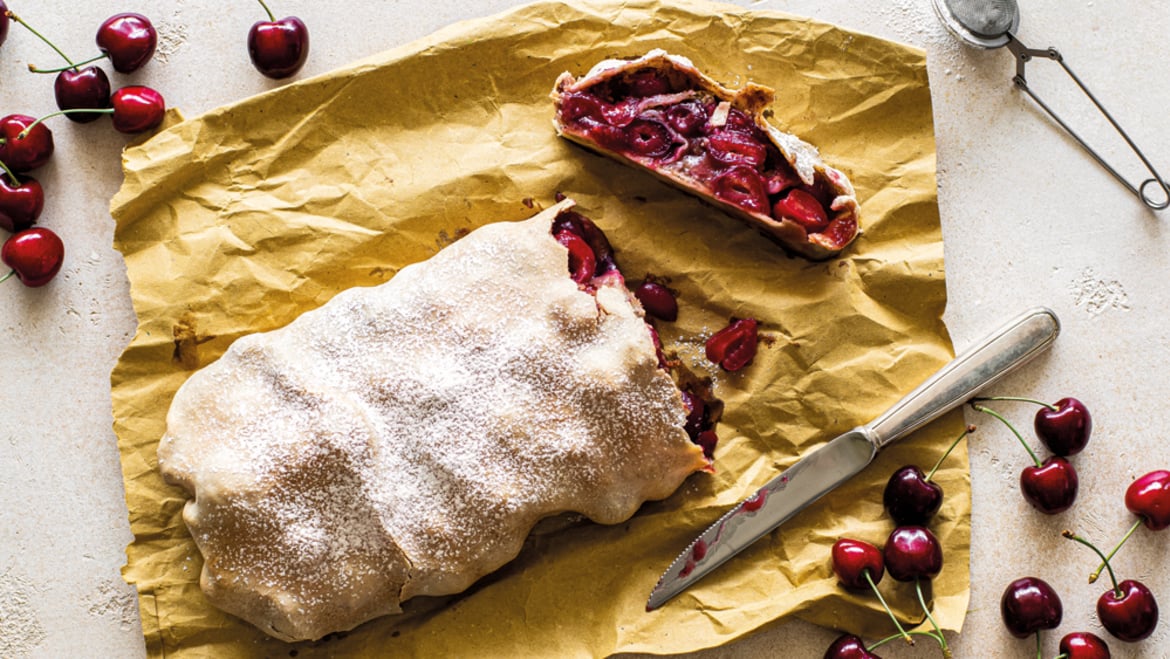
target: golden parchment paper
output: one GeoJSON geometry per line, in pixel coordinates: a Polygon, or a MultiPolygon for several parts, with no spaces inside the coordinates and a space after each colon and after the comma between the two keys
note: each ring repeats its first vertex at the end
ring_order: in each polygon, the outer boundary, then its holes
{"type": "MultiPolygon", "coordinates": [[[[788,615],[878,638],[893,631],[873,596],[845,593],[832,578],[829,549],[843,535],[882,544],[893,525],[881,508],[881,489],[896,467],[910,462],[929,469],[964,425],[955,412],[883,452],[870,468],[656,612],[644,611],[648,592],[676,554],[729,507],[819,444],[876,416],[951,358],[952,348],[941,318],[946,302],[929,85],[922,51],[810,20],[696,1],[535,3],[500,16],[454,25],[418,42],[170,126],[124,153],[125,184],[112,203],[117,247],[125,256],[139,329],[112,373],[113,402],[132,531],[124,577],[138,588],[146,645],[154,657],[513,656],[604,656],[621,652],[676,653],[724,644],[788,615]],[[581,522],[536,531],[517,559],[458,597],[410,600],[405,615],[383,618],[313,643],[283,644],[207,604],[197,584],[202,561],[180,517],[185,493],[162,482],[154,456],[172,394],[194,370],[215,360],[236,337],[284,325],[348,287],[377,285],[481,224],[526,218],[560,192],[570,196],[609,236],[628,281],[653,272],[680,293],[679,321],[659,324],[664,343],[690,367],[714,379],[715,393],[726,401],[714,474],[695,474],[667,501],[648,503],[630,522],[610,527],[581,522]],[[851,175],[861,206],[864,235],[839,258],[817,264],[791,257],[747,227],[645,175],[584,151],[554,136],[548,92],[562,70],[581,74],[603,57],[641,55],[656,46],[687,57],[732,87],[750,80],[778,89],[772,122],[819,146],[826,161],[851,175]],[[760,318],[764,340],[755,362],[738,374],[721,373],[702,359],[702,341],[734,316],[760,318]]],[[[966,448],[960,445],[936,476],[947,496],[931,526],[944,545],[945,568],[928,590],[939,623],[959,630],[967,606],[970,496],[966,448]]],[[[923,620],[912,586],[885,579],[880,588],[903,620],[923,620]]]]}

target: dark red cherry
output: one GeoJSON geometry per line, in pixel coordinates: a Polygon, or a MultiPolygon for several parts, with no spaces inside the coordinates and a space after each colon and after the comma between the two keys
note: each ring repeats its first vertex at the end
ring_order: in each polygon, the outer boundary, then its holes
{"type": "Polygon", "coordinates": [[[927,479],[919,467],[912,465],[907,465],[897,470],[888,481],[883,494],[883,504],[894,521],[900,525],[923,525],[940,509],[943,498],[943,492],[941,486],[927,479]]]}
{"type": "Polygon", "coordinates": [[[111,98],[113,110],[112,121],[115,129],[123,133],[138,133],[157,127],[163,120],[166,108],[164,99],[155,89],[142,86],[128,86],[115,91],[111,98]]]}
{"type": "Polygon", "coordinates": [[[663,73],[655,69],[645,69],[632,73],[626,77],[626,84],[630,93],[635,96],[646,97],[670,93],[672,88],[669,81],[663,73]]]}
{"type": "Polygon", "coordinates": [[[843,538],[835,542],[831,551],[832,569],[843,587],[852,590],[871,590],[870,582],[866,577],[867,572],[874,585],[880,582],[884,575],[885,567],[883,552],[869,542],[843,538]]]}
{"type": "Polygon", "coordinates": [[[34,224],[42,212],[44,203],[44,195],[42,187],[37,180],[24,175],[18,183],[13,183],[9,176],[0,175],[0,229],[15,233],[28,228],[34,224]]]}
{"type": "Polygon", "coordinates": [[[1064,659],[1111,659],[1111,654],[1106,642],[1094,634],[1087,632],[1071,632],[1062,638],[1059,645],[1059,651],[1064,659]]]}
{"type": "Polygon", "coordinates": [[[755,213],[767,214],[769,209],[765,185],[759,173],[750,167],[740,165],[731,168],[717,178],[712,185],[712,191],[717,198],[755,213]]]}
{"type": "Polygon", "coordinates": [[[291,16],[276,20],[270,15],[270,20],[257,22],[249,30],[247,43],[251,60],[256,69],[266,76],[275,79],[282,79],[293,75],[300,70],[306,61],[309,49],[309,32],[304,22],[297,17],[291,16]]]}
{"type": "Polygon", "coordinates": [[[766,158],[766,151],[765,147],[748,134],[740,131],[725,129],[720,129],[712,132],[708,138],[708,150],[713,158],[723,163],[731,165],[746,165],[754,168],[763,165],[766,158]]]}
{"type": "Polygon", "coordinates": [[[695,394],[688,389],[682,389],[680,390],[686,412],[686,420],[684,428],[688,434],[692,439],[697,438],[700,433],[704,430],[707,424],[706,415],[706,404],[701,397],[695,394]]]}
{"type": "Polygon", "coordinates": [[[705,456],[708,460],[712,460],[714,452],[718,442],[718,436],[714,430],[705,430],[700,432],[694,442],[701,447],[705,456]]]}
{"type": "Polygon", "coordinates": [[[589,118],[599,121],[604,121],[603,102],[595,96],[577,92],[573,92],[564,95],[561,101],[560,113],[563,119],[568,122],[577,121],[583,118],[589,118]]]}
{"type": "Polygon", "coordinates": [[[59,237],[49,229],[42,227],[34,227],[11,235],[0,248],[0,260],[11,269],[10,275],[14,274],[26,287],[40,287],[52,280],[61,267],[64,256],[64,246],[59,237]]]}
{"type": "MultiPolygon", "coordinates": [[[[67,69],[59,73],[55,80],[54,87],[55,98],[58,108],[62,110],[83,109],[104,109],[110,107],[111,86],[108,77],[102,69],[95,66],[89,66],[79,70],[67,69]]],[[[76,123],[87,123],[97,120],[102,115],[95,113],[70,113],[65,116],[76,123]]]]}
{"type": "Polygon", "coordinates": [[[725,370],[734,372],[746,366],[756,356],[758,341],[758,322],[751,317],[734,321],[728,326],[711,336],[705,343],[705,354],[708,360],[719,365],[725,370]]]}
{"type": "Polygon", "coordinates": [[[555,236],[557,241],[568,249],[568,266],[572,279],[579,284],[585,284],[593,277],[596,267],[596,262],[594,253],[584,239],[570,231],[562,231],[555,236]]]}
{"type": "Polygon", "coordinates": [[[1055,410],[1046,406],[1040,408],[1035,414],[1034,427],[1036,435],[1053,454],[1060,456],[1076,455],[1084,449],[1090,437],[1092,426],[1091,415],[1083,403],[1075,398],[1067,397],[1061,399],[1054,404],[1055,410]]]}
{"type": "Polygon", "coordinates": [[[731,108],[725,122],[722,128],[738,131],[754,135],[755,127],[753,120],[745,113],[737,109],[731,108]]]}
{"type": "Polygon", "coordinates": [[[1022,470],[1020,477],[1020,486],[1025,499],[1038,510],[1046,514],[1057,514],[1070,508],[1075,501],[1078,490],[1078,477],[1075,468],[1064,458],[1057,456],[1051,456],[1040,466],[1030,465],[1022,470]]]}
{"type": "Polygon", "coordinates": [[[588,218],[575,212],[569,211],[559,214],[553,224],[552,231],[555,236],[563,231],[570,231],[583,239],[592,251],[596,265],[595,275],[600,275],[617,268],[613,250],[607,238],[602,230],[588,218]]]}
{"type": "Polygon", "coordinates": [[[824,655],[824,659],[881,659],[880,656],[868,651],[861,639],[853,635],[843,635],[835,640],[829,647],[824,655]]]}
{"type": "Polygon", "coordinates": [[[157,43],[157,32],[150,20],[141,14],[128,12],[113,15],[101,24],[96,35],[96,42],[99,48],[110,60],[114,69],[121,73],[130,73],[142,67],[153,56],[157,43]]]}
{"type": "Polygon", "coordinates": [[[809,233],[819,233],[829,226],[829,218],[823,206],[814,196],[800,189],[793,189],[773,206],[773,213],[776,218],[789,219],[801,225],[809,233]]]}
{"type": "Polygon", "coordinates": [[[690,100],[678,103],[667,108],[664,113],[668,123],[680,134],[686,137],[693,137],[699,135],[708,119],[708,113],[706,107],[698,101],[690,100]]]}
{"type": "Polygon", "coordinates": [[[1097,606],[1098,617],[1103,627],[1111,634],[1122,641],[1135,642],[1149,637],[1155,629],[1158,621],[1158,607],[1152,592],[1143,584],[1135,580],[1124,580],[1117,585],[1120,595],[1112,589],[1108,590],[1098,599],[1097,606]]]}
{"type": "Polygon", "coordinates": [[[671,322],[676,321],[678,314],[678,305],[674,294],[665,286],[647,278],[634,291],[635,296],[649,315],[664,321],[671,322]]]}
{"type": "Polygon", "coordinates": [[[894,580],[906,582],[921,579],[930,579],[938,575],[942,568],[943,558],[941,546],[932,532],[924,526],[898,526],[890,535],[884,547],[884,557],[887,571],[894,580]]]}
{"type": "Polygon", "coordinates": [[[13,114],[0,118],[0,159],[12,170],[19,173],[34,170],[47,162],[55,150],[51,131],[42,123],[34,125],[36,119],[27,115],[13,114]],[[34,127],[23,138],[20,134],[30,126],[34,127]]]}
{"type": "Polygon", "coordinates": [[[8,8],[3,0],[0,0],[0,45],[2,45],[6,39],[9,31],[10,21],[7,15],[8,8]]]}
{"type": "Polygon", "coordinates": [[[1139,477],[1126,489],[1125,504],[1129,511],[1141,517],[1145,526],[1151,530],[1157,531],[1170,527],[1170,470],[1157,470],[1139,477]]]}
{"type": "Polygon", "coordinates": [[[1017,638],[1026,638],[1040,630],[1056,628],[1061,622],[1063,611],[1061,600],[1053,588],[1044,580],[1034,577],[1024,577],[1009,584],[1001,597],[1001,614],[1005,625],[1010,633],[1017,638]]]}
{"type": "Polygon", "coordinates": [[[663,156],[670,152],[673,142],[668,128],[657,121],[646,119],[638,119],[629,123],[624,130],[625,140],[630,150],[639,155],[655,158],[663,156]]]}

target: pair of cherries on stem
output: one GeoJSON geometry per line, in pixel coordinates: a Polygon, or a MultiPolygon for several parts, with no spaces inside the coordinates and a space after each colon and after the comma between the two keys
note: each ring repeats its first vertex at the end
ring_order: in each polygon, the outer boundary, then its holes
{"type": "Polygon", "coordinates": [[[1067,397],[1051,404],[1031,399],[1014,397],[973,398],[971,405],[975,410],[991,415],[1006,425],[1029,454],[1033,463],[1020,472],[1020,489],[1026,500],[1036,509],[1046,514],[1057,514],[1070,508],[1076,500],[1080,481],[1075,468],[1066,458],[1082,451],[1089,441],[1092,425],[1091,416],[1087,408],[1078,399],[1067,397]],[[1035,415],[1034,426],[1036,435],[1054,455],[1042,461],[1024,439],[1018,430],[1002,415],[981,403],[992,401],[1016,401],[1033,403],[1042,406],[1035,415]]]}
{"type": "MultiPolygon", "coordinates": [[[[1002,595],[1000,605],[1002,619],[1009,632],[1015,637],[1024,639],[1035,634],[1036,641],[1037,659],[1042,659],[1041,631],[1058,628],[1063,618],[1063,606],[1059,596],[1049,583],[1037,577],[1028,576],[1016,580],[1009,584],[1002,595]]],[[[1088,632],[1072,632],[1062,637],[1059,646],[1060,654],[1057,659],[1109,659],[1111,654],[1107,643],[1095,634],[1088,632]]]]}

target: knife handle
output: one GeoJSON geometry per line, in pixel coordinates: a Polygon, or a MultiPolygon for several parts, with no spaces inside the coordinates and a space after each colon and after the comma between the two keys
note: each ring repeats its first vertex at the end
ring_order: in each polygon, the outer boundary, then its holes
{"type": "Polygon", "coordinates": [[[1037,307],[1022,314],[962,353],[881,415],[865,426],[877,450],[917,429],[973,397],[977,392],[1050,347],[1059,332],[1060,326],[1058,318],[1049,308],[1037,307]]]}

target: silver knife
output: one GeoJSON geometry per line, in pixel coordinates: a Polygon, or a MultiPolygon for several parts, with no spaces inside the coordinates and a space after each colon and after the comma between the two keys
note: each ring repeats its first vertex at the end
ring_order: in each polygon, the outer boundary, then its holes
{"type": "Polygon", "coordinates": [[[1048,348],[1059,333],[1059,321],[1052,311],[1042,307],[1027,311],[958,356],[881,415],[869,423],[844,433],[808,454],[730,510],[694,540],[661,577],[648,598],[647,611],[656,609],[750,545],[866,467],[881,449],[968,400],[979,391],[1048,348]]]}

